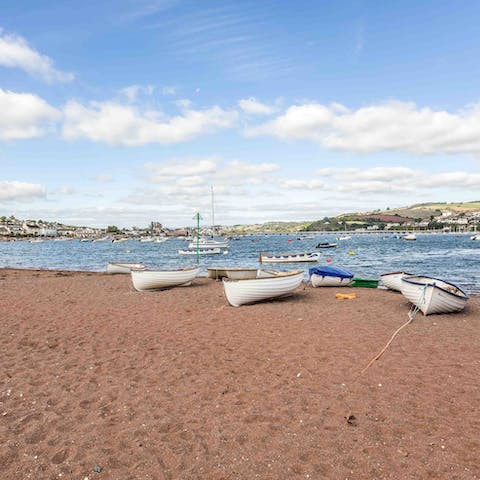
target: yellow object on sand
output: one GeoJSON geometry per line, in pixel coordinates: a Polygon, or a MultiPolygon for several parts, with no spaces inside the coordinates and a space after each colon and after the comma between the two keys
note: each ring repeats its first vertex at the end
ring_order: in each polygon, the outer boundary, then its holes
{"type": "Polygon", "coordinates": [[[349,251],[348,254],[351,255],[355,255],[355,252],[351,251],[349,251]]]}
{"type": "Polygon", "coordinates": [[[356,294],[355,293],[351,293],[347,294],[338,293],[335,295],[337,299],[354,299],[356,298],[356,294]]]}

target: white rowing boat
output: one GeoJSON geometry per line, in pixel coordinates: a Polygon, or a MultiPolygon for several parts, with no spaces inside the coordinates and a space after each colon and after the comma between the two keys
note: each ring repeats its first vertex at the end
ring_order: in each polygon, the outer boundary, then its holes
{"type": "Polygon", "coordinates": [[[309,269],[310,279],[313,287],[349,286],[354,275],[352,272],[336,267],[324,266],[322,267],[314,267],[309,269]]]}
{"type": "Polygon", "coordinates": [[[140,263],[126,262],[109,262],[107,265],[107,273],[112,274],[125,274],[130,273],[133,268],[138,270],[146,268],[144,264],[140,263]]]}
{"type": "Polygon", "coordinates": [[[406,276],[411,276],[414,274],[401,271],[399,272],[393,272],[382,274],[380,275],[381,279],[381,283],[390,290],[394,290],[400,292],[402,284],[402,278],[406,276]]]}
{"type": "Polygon", "coordinates": [[[272,254],[264,253],[260,253],[259,258],[259,263],[289,263],[312,262],[317,262],[320,257],[320,254],[316,252],[302,252],[298,253],[272,254]]]}
{"type": "Polygon", "coordinates": [[[188,286],[194,278],[198,275],[200,268],[198,267],[188,267],[175,270],[132,270],[131,272],[132,282],[135,289],[139,291],[156,290],[177,286],[188,286]]]}
{"type": "Polygon", "coordinates": [[[303,270],[297,270],[289,272],[277,272],[269,271],[267,276],[263,274],[259,271],[256,278],[239,280],[223,279],[223,284],[226,297],[230,305],[237,307],[242,305],[264,300],[279,297],[290,294],[301,284],[304,276],[303,270]]]}
{"type": "Polygon", "coordinates": [[[465,292],[455,285],[440,279],[420,276],[408,276],[401,279],[401,292],[408,300],[422,311],[424,315],[455,312],[463,310],[469,298],[465,292]]]}
{"type": "Polygon", "coordinates": [[[208,273],[208,278],[219,279],[224,278],[228,278],[236,280],[257,278],[257,268],[243,267],[210,267],[207,269],[208,273]]]}

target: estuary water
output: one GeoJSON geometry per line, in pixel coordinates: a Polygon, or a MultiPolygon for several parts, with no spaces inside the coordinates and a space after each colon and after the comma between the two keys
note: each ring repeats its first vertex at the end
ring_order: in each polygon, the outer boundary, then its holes
{"type": "MultiPolygon", "coordinates": [[[[470,235],[448,234],[417,234],[417,241],[407,241],[383,234],[354,234],[350,240],[340,241],[335,234],[320,234],[301,240],[295,235],[256,235],[240,237],[229,242],[228,254],[200,256],[200,265],[204,274],[208,266],[236,266],[259,267],[258,258],[260,252],[279,253],[318,251],[322,255],[317,263],[283,264],[269,264],[262,267],[286,270],[300,268],[307,272],[309,267],[329,264],[352,270],[357,277],[376,278],[382,273],[401,270],[440,278],[455,283],[471,294],[480,294],[480,241],[471,241],[470,235]],[[338,248],[324,249],[314,249],[318,242],[338,243],[338,248]]],[[[133,239],[122,243],[100,242],[82,242],[78,240],[58,241],[48,240],[38,243],[31,243],[27,241],[0,242],[0,267],[97,271],[105,271],[108,261],[142,262],[149,268],[177,268],[196,264],[196,256],[180,256],[177,250],[187,248],[187,241],[172,238],[162,243],[144,243],[133,239]]]]}

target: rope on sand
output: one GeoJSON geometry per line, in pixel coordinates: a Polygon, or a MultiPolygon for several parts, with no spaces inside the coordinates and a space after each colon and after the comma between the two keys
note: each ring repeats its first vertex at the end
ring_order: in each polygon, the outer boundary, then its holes
{"type": "MultiPolygon", "coordinates": [[[[394,339],[399,332],[405,327],[411,323],[420,309],[418,306],[412,306],[408,314],[409,320],[396,330],[390,339],[385,346],[368,364],[361,372],[362,375],[374,362],[380,358],[387,349],[394,339]]],[[[422,292],[422,296],[419,305],[423,303],[425,299],[426,285],[422,292]]]]}

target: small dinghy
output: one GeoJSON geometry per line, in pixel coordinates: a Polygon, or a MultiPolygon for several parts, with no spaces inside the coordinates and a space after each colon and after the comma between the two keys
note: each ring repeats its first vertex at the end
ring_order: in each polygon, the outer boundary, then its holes
{"type": "Polygon", "coordinates": [[[403,277],[401,281],[401,293],[413,304],[421,310],[424,315],[457,312],[463,310],[469,298],[465,292],[455,285],[440,279],[420,276],[411,276],[407,277],[403,277]]]}
{"type": "Polygon", "coordinates": [[[381,279],[381,284],[391,290],[394,290],[400,292],[402,283],[402,278],[406,276],[411,276],[414,274],[401,271],[399,272],[393,272],[382,274],[380,275],[381,279]]]}
{"type": "Polygon", "coordinates": [[[237,307],[242,305],[264,300],[279,297],[290,294],[302,283],[304,276],[303,270],[297,270],[289,272],[282,272],[268,271],[268,273],[263,273],[260,269],[257,273],[256,278],[239,280],[223,279],[223,284],[226,297],[230,305],[237,307]]]}
{"type": "Polygon", "coordinates": [[[315,248],[319,248],[317,249],[324,248],[337,248],[338,246],[339,245],[335,243],[321,242],[322,243],[318,243],[315,248]]]}
{"type": "Polygon", "coordinates": [[[354,275],[353,273],[347,270],[335,267],[324,266],[322,267],[314,267],[309,269],[310,278],[313,287],[348,286],[351,282],[354,275]]]}
{"type": "Polygon", "coordinates": [[[140,270],[146,268],[144,264],[140,263],[122,262],[110,262],[107,266],[107,273],[112,274],[129,274],[132,269],[140,270]]]}
{"type": "Polygon", "coordinates": [[[417,240],[416,235],[414,233],[410,233],[401,238],[403,238],[403,240],[412,241],[413,241],[417,240]]]}
{"type": "Polygon", "coordinates": [[[300,253],[272,254],[264,253],[260,253],[259,258],[259,263],[284,263],[317,262],[321,254],[314,252],[302,252],[300,253]]]}
{"type": "Polygon", "coordinates": [[[200,268],[198,267],[188,267],[183,269],[173,270],[132,270],[131,272],[132,282],[135,289],[139,291],[152,290],[157,290],[177,286],[188,286],[194,278],[198,275],[200,268]]]}
{"type": "Polygon", "coordinates": [[[234,280],[238,280],[253,279],[257,278],[257,268],[252,268],[239,267],[235,268],[226,268],[225,270],[228,278],[234,280]]]}

